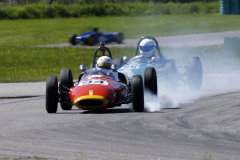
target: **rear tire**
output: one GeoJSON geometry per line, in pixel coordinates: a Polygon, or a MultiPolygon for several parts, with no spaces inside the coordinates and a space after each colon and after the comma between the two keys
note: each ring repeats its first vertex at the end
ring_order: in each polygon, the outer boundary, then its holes
{"type": "Polygon", "coordinates": [[[143,112],[144,110],[144,99],[143,82],[142,77],[139,75],[134,75],[132,79],[132,96],[133,110],[136,112],[143,112]]]}
{"type": "Polygon", "coordinates": [[[192,60],[191,58],[190,63],[187,69],[188,73],[187,79],[188,85],[191,90],[200,90],[202,83],[202,66],[201,61],[199,57],[192,57],[192,60]]]}
{"type": "Polygon", "coordinates": [[[144,83],[145,89],[150,91],[152,94],[157,95],[158,86],[157,85],[157,75],[155,69],[153,67],[149,67],[145,69],[144,76],[144,83]]]}
{"type": "Polygon", "coordinates": [[[58,81],[56,76],[48,76],[46,83],[46,111],[49,113],[55,113],[57,112],[58,102],[58,81]]]}
{"type": "MultiPolygon", "coordinates": [[[[73,78],[71,70],[69,68],[65,68],[61,70],[60,75],[59,81],[60,85],[62,88],[63,91],[65,89],[62,86],[66,87],[70,89],[72,86],[73,88],[73,78]]],[[[66,93],[60,92],[60,99],[61,97],[60,101],[61,107],[63,110],[70,110],[72,109],[72,105],[69,93],[68,94],[66,93]]]]}
{"type": "Polygon", "coordinates": [[[73,46],[76,45],[77,45],[76,37],[78,37],[76,36],[78,35],[74,34],[70,36],[69,41],[73,46]]]}

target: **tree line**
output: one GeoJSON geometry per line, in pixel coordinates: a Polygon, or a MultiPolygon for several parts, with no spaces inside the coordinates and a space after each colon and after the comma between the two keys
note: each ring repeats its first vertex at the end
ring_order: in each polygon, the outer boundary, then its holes
{"type": "Polygon", "coordinates": [[[65,4],[71,4],[75,3],[80,4],[92,4],[109,3],[118,3],[135,2],[142,2],[146,3],[150,2],[157,3],[166,3],[171,2],[176,3],[174,2],[181,3],[199,2],[218,2],[218,0],[0,0],[0,4],[1,6],[6,5],[23,5],[37,3],[45,3],[52,4],[56,3],[65,4]]]}

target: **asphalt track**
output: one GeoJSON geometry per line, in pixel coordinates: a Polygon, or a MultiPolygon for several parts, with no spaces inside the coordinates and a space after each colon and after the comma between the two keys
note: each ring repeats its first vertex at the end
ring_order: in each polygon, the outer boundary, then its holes
{"type": "Polygon", "coordinates": [[[203,85],[200,91],[190,91],[185,88],[181,88],[175,93],[160,92],[158,99],[152,99],[149,96],[146,103],[148,112],[136,113],[131,111],[131,105],[125,105],[121,107],[96,112],[80,110],[74,107],[72,111],[62,111],[59,106],[58,114],[47,114],[45,108],[45,82],[32,83],[0,84],[0,126],[0,157],[18,157],[35,156],[47,158],[79,158],[85,160],[98,159],[107,160],[202,160],[204,157],[209,158],[209,153],[215,160],[240,160],[240,84],[239,86],[240,74],[239,70],[227,73],[204,74],[203,85]]]}

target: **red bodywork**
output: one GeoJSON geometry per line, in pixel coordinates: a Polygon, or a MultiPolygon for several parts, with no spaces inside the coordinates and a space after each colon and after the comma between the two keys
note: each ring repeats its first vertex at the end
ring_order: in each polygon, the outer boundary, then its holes
{"type": "Polygon", "coordinates": [[[79,108],[87,110],[99,109],[113,107],[116,99],[117,94],[117,90],[121,89],[122,88],[126,88],[126,84],[119,82],[115,81],[114,79],[109,76],[104,75],[100,74],[92,74],[94,75],[89,75],[84,78],[82,78],[78,85],[70,89],[70,97],[73,103],[79,108]]]}

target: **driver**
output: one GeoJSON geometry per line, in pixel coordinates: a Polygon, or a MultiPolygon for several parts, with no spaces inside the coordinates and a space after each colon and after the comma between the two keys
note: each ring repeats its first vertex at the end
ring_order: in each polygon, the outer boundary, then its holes
{"type": "Polygon", "coordinates": [[[148,39],[145,39],[141,41],[140,46],[140,56],[144,58],[150,58],[154,57],[155,47],[156,49],[155,44],[152,40],[148,39]]]}
{"type": "Polygon", "coordinates": [[[149,63],[153,62],[157,63],[161,60],[160,59],[159,57],[155,57],[155,53],[156,45],[154,41],[150,39],[143,39],[140,43],[139,47],[140,51],[140,55],[135,57],[137,58],[135,59],[139,59],[145,61],[149,63]]]}
{"type": "Polygon", "coordinates": [[[97,61],[96,69],[99,70],[103,71],[104,72],[109,75],[110,75],[116,80],[118,80],[118,72],[116,70],[112,70],[111,67],[113,64],[113,62],[111,58],[107,56],[101,56],[97,61]]]}
{"type": "Polygon", "coordinates": [[[97,61],[97,66],[96,64],[97,68],[102,69],[111,69],[111,64],[112,66],[113,62],[111,58],[107,56],[101,56],[97,61]]]}
{"type": "MultiPolygon", "coordinates": [[[[79,75],[78,82],[79,83],[82,77],[88,75],[88,73],[94,73],[98,74],[100,72],[105,74],[113,78],[114,80],[122,82],[126,84],[127,84],[127,80],[124,74],[121,73],[117,71],[114,67],[112,68],[110,67],[114,65],[112,59],[110,57],[106,56],[102,56],[97,60],[96,67],[91,69],[86,72],[83,72],[79,75]]],[[[86,70],[86,67],[83,67],[81,64],[80,69],[81,71],[86,70]]]]}

